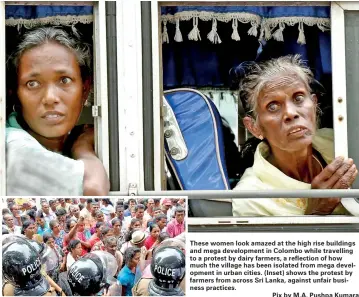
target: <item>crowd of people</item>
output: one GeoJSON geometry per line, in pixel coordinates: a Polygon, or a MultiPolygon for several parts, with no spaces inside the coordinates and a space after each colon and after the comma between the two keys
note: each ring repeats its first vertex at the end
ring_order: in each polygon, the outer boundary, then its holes
{"type": "MultiPolygon", "coordinates": [[[[78,199],[28,198],[7,198],[5,206],[2,210],[3,217],[2,234],[9,234],[6,238],[13,236],[16,240],[8,240],[7,245],[19,246],[10,255],[8,246],[5,252],[3,239],[3,267],[12,266],[11,262],[14,258],[23,256],[15,252],[24,249],[31,250],[24,241],[35,243],[46,248],[46,255],[39,253],[41,260],[41,272],[57,294],[68,295],[102,295],[111,294],[102,287],[100,291],[92,292],[76,289],[77,279],[70,281],[75,274],[79,279],[93,269],[88,268],[88,262],[96,263],[96,257],[104,258],[103,254],[110,254],[114,260],[109,262],[115,262],[114,276],[121,289],[116,295],[132,296],[163,295],[165,290],[167,295],[184,295],[185,254],[185,220],[186,206],[185,199],[155,198],[131,198],[127,199],[115,198],[78,199]]],[[[17,288],[19,284],[4,277],[5,282],[17,288]]],[[[89,280],[94,278],[89,274],[89,280]]],[[[22,287],[22,294],[26,295],[22,287]]]]}

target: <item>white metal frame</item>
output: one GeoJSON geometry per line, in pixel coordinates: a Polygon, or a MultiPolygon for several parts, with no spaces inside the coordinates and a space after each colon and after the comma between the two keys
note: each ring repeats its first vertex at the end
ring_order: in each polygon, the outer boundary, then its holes
{"type": "Polygon", "coordinates": [[[188,218],[188,225],[193,226],[218,225],[224,226],[243,225],[278,225],[278,220],[280,220],[280,224],[291,225],[300,225],[323,224],[332,224],[336,223],[345,224],[359,224],[359,217],[343,216],[298,216],[294,217],[243,217],[237,218],[227,217],[207,218],[203,217],[199,218],[194,218],[192,217],[188,218]]]}
{"type": "MultiPolygon", "coordinates": [[[[161,1],[152,1],[152,9],[153,35],[156,37],[162,25],[158,21],[158,14],[160,9],[160,5],[192,6],[201,5],[219,5],[223,6],[227,5],[258,6],[276,6],[280,5],[311,6],[326,6],[331,5],[331,16],[332,24],[331,28],[332,44],[333,101],[333,114],[335,141],[335,155],[348,157],[348,149],[346,111],[346,103],[345,64],[342,59],[337,59],[337,57],[345,57],[345,49],[344,14],[343,9],[359,9],[359,2],[331,2],[323,1],[319,2],[311,1],[294,1],[282,2],[278,1],[274,2],[270,1],[266,2],[249,1],[245,2],[236,1],[214,2],[210,1],[206,2],[194,1],[181,2],[161,1]]],[[[157,176],[161,173],[163,177],[163,159],[162,155],[163,139],[163,130],[158,105],[161,104],[161,97],[154,96],[154,134],[155,156],[154,160],[155,174],[155,191],[161,190],[159,186],[161,178],[157,176]]],[[[161,87],[157,85],[159,78],[162,85],[162,69],[158,69],[161,65],[161,52],[156,43],[153,46],[153,63],[154,91],[162,93],[161,87]]],[[[186,190],[182,193],[186,196],[186,190]]],[[[160,44],[160,39],[157,43],[160,44]]]]}
{"type": "Polygon", "coordinates": [[[161,115],[163,87],[162,66],[162,44],[160,38],[161,34],[160,9],[158,1],[152,1],[151,4],[152,36],[152,41],[153,85],[153,107],[154,151],[154,189],[158,191],[162,190],[163,179],[165,176],[164,165],[163,134],[163,121],[161,115]]]}
{"type": "Polygon", "coordinates": [[[0,196],[5,196],[6,192],[6,171],[5,142],[5,132],[6,110],[6,99],[5,64],[6,59],[5,58],[5,2],[1,1],[0,4],[0,62],[0,80],[0,196]]]}
{"type": "Polygon", "coordinates": [[[141,3],[138,1],[116,1],[117,21],[117,35],[118,103],[119,125],[119,143],[120,165],[120,191],[126,191],[130,188],[144,189],[143,147],[142,84],[142,52],[141,17],[141,3]]]}
{"type": "MultiPolygon", "coordinates": [[[[346,77],[345,50],[345,29],[344,10],[342,7],[340,2],[331,2],[331,31],[332,40],[331,44],[332,58],[332,74],[333,96],[333,121],[334,127],[335,149],[335,156],[341,156],[348,157],[347,118],[346,77]]],[[[355,3],[358,7],[359,3],[355,3]]]]}
{"type": "MultiPolygon", "coordinates": [[[[331,13],[332,27],[331,25],[332,47],[333,99],[333,107],[335,142],[335,154],[347,157],[348,153],[347,140],[346,102],[345,65],[343,58],[337,60],[337,57],[345,57],[344,9],[355,9],[359,10],[359,2],[354,3],[350,2],[310,2],[306,1],[296,2],[256,2],[252,1],[244,2],[240,2],[228,1],[219,3],[203,2],[184,2],[152,1],[152,18],[153,26],[159,26],[153,29],[153,33],[156,37],[161,27],[157,18],[161,5],[258,5],[262,6],[287,5],[306,6],[311,5],[326,6],[331,5],[331,13]]],[[[251,223],[256,224],[284,224],[288,223],[293,224],[302,224],[306,220],[310,220],[311,223],[333,223],[338,222],[343,223],[343,217],[334,217],[322,218],[314,217],[308,218],[307,216],[303,218],[290,217],[286,218],[279,217],[262,219],[262,222],[254,218],[248,218],[251,223]]],[[[162,150],[158,145],[162,145],[161,137],[162,133],[161,119],[157,109],[154,113],[154,132],[155,150],[155,173],[159,174],[163,170],[161,166],[162,156],[159,156],[162,150]]],[[[154,67],[153,65],[154,77],[162,83],[162,69],[158,69],[161,65],[161,53],[157,46],[160,41],[153,46],[154,67]]],[[[220,218],[189,218],[189,224],[220,224],[220,218]]],[[[159,110],[158,104],[160,104],[161,97],[154,96],[154,103],[159,110]]],[[[169,195],[178,194],[180,191],[162,191],[164,195],[169,195]]],[[[237,221],[242,221],[242,218],[225,218],[225,220],[230,219],[229,225],[237,221]]],[[[161,87],[154,80],[154,91],[162,92],[161,87]]],[[[358,223],[358,218],[344,218],[350,223],[358,223]]],[[[208,198],[205,193],[209,191],[196,191],[199,196],[208,198]]],[[[157,193],[159,185],[160,178],[156,177],[157,184],[153,193],[157,193]]],[[[216,191],[224,197],[228,191],[216,191]]],[[[181,191],[185,196],[194,191],[181,191]]],[[[143,195],[146,193],[151,194],[148,191],[139,193],[143,195]]]]}
{"type": "Polygon", "coordinates": [[[48,2],[30,1],[32,2],[10,2],[0,1],[0,61],[4,61],[0,65],[0,165],[0,196],[6,196],[6,185],[5,142],[5,113],[6,107],[5,62],[5,5],[52,5],[50,4],[71,6],[82,5],[93,5],[94,11],[94,80],[95,106],[100,107],[101,112],[98,116],[94,118],[96,134],[96,150],[108,174],[109,172],[109,153],[108,120],[107,72],[106,24],[105,1],[85,2],[64,2],[66,3],[52,1],[48,2]]]}
{"type": "Polygon", "coordinates": [[[107,63],[106,30],[106,20],[105,1],[99,1],[94,4],[94,20],[93,24],[94,32],[94,82],[95,106],[100,106],[100,115],[94,118],[96,135],[96,150],[99,157],[102,161],[108,175],[109,173],[109,155],[108,110],[108,100],[107,77],[107,63]]]}

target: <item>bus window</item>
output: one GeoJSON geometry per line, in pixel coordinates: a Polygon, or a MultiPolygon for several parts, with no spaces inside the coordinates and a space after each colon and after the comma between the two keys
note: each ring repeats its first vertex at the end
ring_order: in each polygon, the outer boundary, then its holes
{"type": "MultiPolygon", "coordinates": [[[[88,144],[94,158],[98,158],[95,162],[101,168],[104,179],[101,183],[103,187],[98,194],[108,194],[108,176],[109,168],[107,88],[106,29],[105,4],[99,2],[85,6],[70,2],[63,5],[44,3],[46,5],[28,2],[24,5],[6,3],[6,7],[3,3],[5,14],[2,19],[7,26],[0,29],[6,31],[6,100],[1,101],[2,111],[6,108],[7,130],[7,179],[2,171],[2,193],[17,195],[82,195],[91,188],[86,175],[88,161],[81,163],[72,162],[71,158],[82,159],[83,152],[79,153],[80,149],[72,150],[80,144],[78,136],[83,133],[81,145],[88,144]],[[30,82],[24,82],[24,93],[20,92],[21,81],[17,77],[19,73],[16,69],[24,56],[31,59],[31,53],[40,46],[32,46],[38,41],[46,38],[53,38],[60,41],[45,46],[54,47],[61,43],[64,47],[59,46],[57,51],[48,49],[49,53],[66,54],[70,56],[76,52],[73,69],[59,76],[66,71],[65,67],[55,72],[60,78],[58,84],[54,72],[52,67],[52,76],[38,70],[33,73],[30,82]],[[34,93],[37,99],[36,86],[38,94],[48,86],[46,93],[55,107],[61,94],[55,90],[63,89],[71,84],[79,88],[78,95],[79,101],[73,104],[69,101],[59,110],[49,107],[50,100],[46,100],[47,110],[31,108],[36,112],[49,114],[40,117],[39,126],[32,119],[36,118],[24,104],[34,93]],[[58,128],[62,126],[64,131],[57,131],[62,135],[65,130],[67,137],[61,136],[62,141],[53,142],[52,139],[58,135],[47,135],[47,131],[39,131],[46,126],[54,125],[58,128]],[[58,170],[69,173],[67,182],[56,174],[58,170]],[[26,141],[19,151],[15,152],[17,140],[26,141]],[[32,178],[27,180],[25,172],[32,172],[32,178]],[[63,125],[58,125],[55,121],[63,121],[63,125]],[[57,88],[51,88],[56,80],[57,88]],[[29,149],[28,153],[19,153],[26,149],[29,149]],[[40,124],[47,119],[49,123],[40,124]],[[16,178],[12,179],[9,171],[16,178]],[[22,132],[23,128],[30,133],[22,132]],[[8,189],[4,190],[7,182],[8,189]],[[77,78],[77,71],[81,78],[77,78]],[[66,48],[72,49],[66,52],[66,48]],[[67,128],[70,132],[67,136],[67,128]]],[[[56,66],[56,60],[52,58],[50,63],[56,66]]],[[[5,168],[5,162],[2,161],[1,168],[5,168]]],[[[26,74],[23,66],[20,71],[26,74]]],[[[2,134],[5,127],[1,126],[2,134]]]]}
{"type": "MultiPolygon", "coordinates": [[[[229,6],[199,6],[204,4],[184,3],[177,6],[167,6],[163,1],[159,7],[152,7],[160,14],[159,41],[162,45],[159,51],[161,68],[158,77],[163,79],[159,90],[163,89],[161,120],[155,119],[154,140],[163,136],[163,156],[166,160],[166,166],[162,167],[162,177],[167,176],[167,185],[160,184],[155,172],[155,190],[176,190],[183,190],[184,195],[208,198],[216,198],[215,193],[204,190],[227,190],[235,187],[243,173],[239,167],[244,163],[253,164],[253,159],[243,159],[241,155],[244,150],[244,144],[252,134],[242,123],[243,115],[243,103],[238,98],[238,82],[232,83],[232,73],[240,77],[246,67],[238,68],[241,63],[258,63],[274,58],[298,54],[312,73],[310,93],[315,94],[321,110],[317,128],[325,128],[332,141],[346,135],[346,125],[341,117],[336,117],[339,109],[332,93],[338,90],[337,82],[332,82],[332,56],[331,28],[331,7],[326,4],[306,3],[302,6],[291,6],[278,3],[269,7],[258,3],[247,6],[242,3],[234,3],[229,6]]],[[[231,216],[233,211],[231,202],[195,199],[190,201],[197,216],[231,216]]],[[[323,169],[334,159],[334,155],[348,157],[346,142],[337,142],[331,145],[331,159],[316,161],[323,169]]],[[[218,191],[218,198],[231,197],[228,192],[218,191]]],[[[304,214],[304,209],[307,202],[303,199],[300,213],[288,215],[304,214]]],[[[263,192],[267,189],[280,189],[272,186],[260,188],[263,192]]],[[[310,181],[315,175],[307,180],[308,189],[312,188],[310,181]]],[[[281,196],[278,200],[286,203],[286,196],[281,196]]],[[[356,175],[354,166],[352,177],[356,175]]],[[[336,207],[341,203],[338,198],[336,207]]],[[[159,166],[160,160],[153,167],[159,166]]],[[[257,134],[259,141],[262,135],[257,134]]],[[[156,11],[151,15],[156,16],[156,11]]]]}

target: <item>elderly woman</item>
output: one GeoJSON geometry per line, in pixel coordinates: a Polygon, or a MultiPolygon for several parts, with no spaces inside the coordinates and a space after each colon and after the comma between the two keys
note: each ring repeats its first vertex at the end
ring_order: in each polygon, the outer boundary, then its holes
{"type": "MultiPolygon", "coordinates": [[[[345,189],[350,188],[356,177],[358,172],[352,159],[345,159],[341,157],[334,158],[333,131],[329,129],[317,129],[317,97],[312,91],[310,86],[313,81],[313,76],[311,72],[297,56],[286,56],[258,64],[252,64],[239,84],[239,95],[246,114],[243,120],[246,127],[255,138],[249,141],[242,151],[243,159],[253,159],[253,166],[247,169],[234,190],[239,191],[243,190],[300,189],[345,189]]],[[[234,216],[267,216],[271,215],[286,216],[309,214],[325,214],[340,213],[344,211],[337,196],[329,199],[321,198],[296,198],[288,199],[284,198],[254,199],[233,199],[232,203],[234,216]]]]}
{"type": "Polygon", "coordinates": [[[7,195],[106,195],[109,190],[109,182],[103,165],[96,155],[94,149],[94,129],[86,127],[74,128],[77,123],[90,90],[91,80],[91,57],[89,47],[80,41],[78,33],[69,34],[62,29],[49,27],[41,27],[26,33],[12,56],[14,72],[18,78],[7,81],[15,83],[8,90],[13,111],[8,117],[6,132],[7,172],[7,195]]]}

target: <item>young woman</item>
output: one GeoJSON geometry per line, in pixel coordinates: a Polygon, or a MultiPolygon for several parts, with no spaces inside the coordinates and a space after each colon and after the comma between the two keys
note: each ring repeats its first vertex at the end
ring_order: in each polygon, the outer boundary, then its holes
{"type": "Polygon", "coordinates": [[[12,57],[13,66],[12,72],[16,79],[8,79],[10,85],[8,91],[13,112],[8,116],[6,131],[7,177],[7,195],[36,195],[40,196],[71,195],[93,195],[98,196],[107,195],[109,190],[109,181],[103,165],[96,155],[94,148],[94,129],[86,127],[74,128],[78,121],[82,110],[89,93],[91,84],[91,52],[89,46],[81,42],[78,34],[53,27],[42,27],[26,32],[12,57]]]}
{"type": "Polygon", "coordinates": [[[100,208],[100,209],[104,215],[107,222],[111,220],[115,215],[115,211],[114,207],[112,203],[109,198],[105,198],[103,199],[102,200],[102,204],[100,208]]]}
{"type": "Polygon", "coordinates": [[[53,279],[55,283],[58,281],[58,276],[60,271],[64,271],[65,269],[65,264],[63,261],[64,253],[63,253],[61,248],[55,243],[55,239],[53,235],[50,233],[45,233],[43,236],[44,243],[51,249],[51,253],[48,258],[48,260],[46,264],[46,271],[49,276],[53,279]]]}
{"type": "Polygon", "coordinates": [[[135,283],[136,273],[137,275],[141,274],[139,270],[140,270],[139,265],[141,258],[141,251],[139,248],[131,247],[126,250],[124,257],[125,265],[121,270],[119,274],[117,280],[121,283],[122,287],[122,295],[125,296],[132,296],[132,289],[135,283]]]}
{"type": "Polygon", "coordinates": [[[68,271],[71,266],[71,265],[81,257],[82,251],[82,246],[80,241],[76,239],[72,240],[71,240],[67,248],[69,253],[67,254],[66,265],[68,271]]]}

